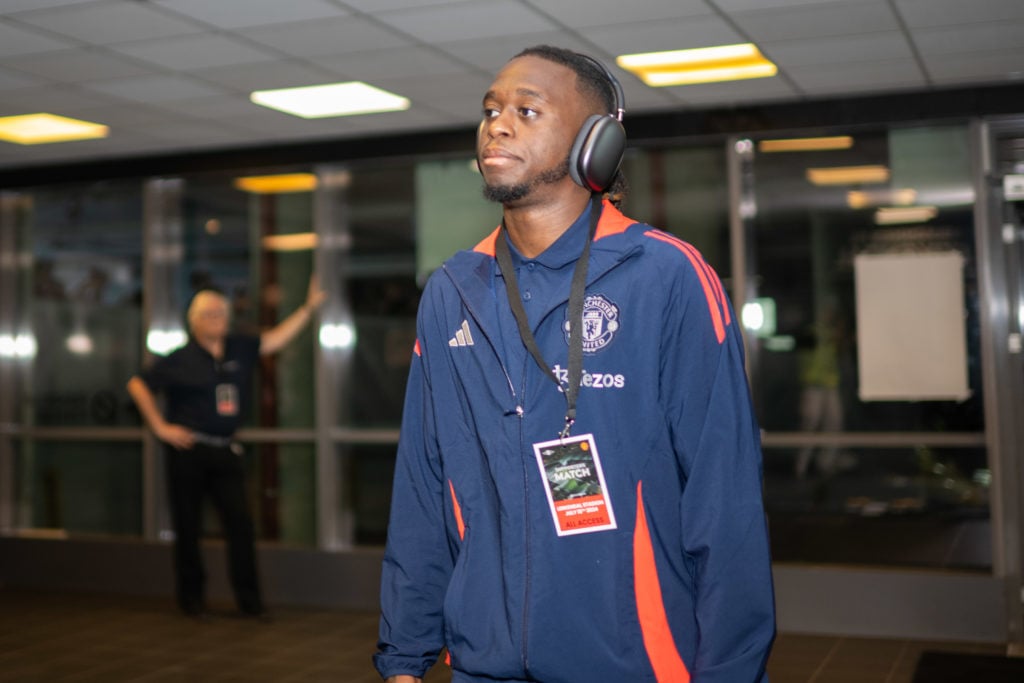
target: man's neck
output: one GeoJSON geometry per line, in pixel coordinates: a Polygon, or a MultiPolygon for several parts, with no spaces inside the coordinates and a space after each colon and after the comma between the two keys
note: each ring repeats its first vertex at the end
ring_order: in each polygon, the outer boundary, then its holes
{"type": "Polygon", "coordinates": [[[196,343],[202,348],[212,355],[216,359],[223,357],[224,347],[224,338],[195,337],[196,343]]]}
{"type": "Polygon", "coordinates": [[[504,222],[513,245],[525,258],[533,258],[544,252],[551,245],[576,221],[587,205],[589,195],[575,192],[571,198],[564,201],[514,207],[506,206],[504,210],[504,222]]]}

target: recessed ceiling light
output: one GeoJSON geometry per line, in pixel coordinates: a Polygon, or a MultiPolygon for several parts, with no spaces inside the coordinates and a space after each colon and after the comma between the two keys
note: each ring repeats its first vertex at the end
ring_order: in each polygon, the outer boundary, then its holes
{"type": "Polygon", "coordinates": [[[928,221],[936,217],[938,213],[937,207],[933,206],[911,206],[907,207],[881,207],[876,211],[874,220],[877,225],[887,225],[920,223],[928,221]]]}
{"type": "Polygon", "coordinates": [[[911,188],[902,189],[860,190],[852,190],[847,193],[847,205],[852,209],[860,209],[885,205],[902,206],[912,205],[916,201],[917,191],[911,188]]]}
{"type": "Polygon", "coordinates": [[[753,43],[661,52],[632,54],[619,56],[615,62],[622,68],[635,74],[649,86],[658,87],[748,79],[774,76],[777,72],[777,66],[765,58],[753,43]]]}
{"type": "Polygon", "coordinates": [[[350,82],[259,91],[252,92],[250,96],[251,101],[257,104],[307,119],[354,115],[407,110],[411,104],[408,99],[362,82],[350,82]]]}
{"type": "Polygon", "coordinates": [[[26,145],[53,143],[90,139],[105,138],[109,133],[109,126],[46,113],[36,113],[23,115],[0,117],[0,140],[26,145]]]}
{"type": "Polygon", "coordinates": [[[820,151],[846,149],[853,147],[853,138],[849,136],[829,136],[827,137],[791,138],[781,139],[768,139],[759,141],[758,148],[762,153],[808,151],[820,151]]]}
{"type": "Polygon", "coordinates": [[[807,168],[806,177],[812,184],[821,186],[834,185],[883,183],[889,180],[890,173],[887,167],[879,165],[866,165],[862,166],[833,167],[821,168],[807,168]]]}
{"type": "Polygon", "coordinates": [[[311,250],[315,249],[318,242],[317,234],[310,232],[304,233],[297,233],[274,235],[268,235],[261,238],[262,245],[267,251],[289,252],[311,250]]]}
{"type": "Polygon", "coordinates": [[[317,175],[309,173],[292,173],[288,174],[280,174],[240,177],[235,179],[233,183],[234,187],[240,190],[257,194],[273,194],[307,192],[313,191],[317,186],[317,175]]]}

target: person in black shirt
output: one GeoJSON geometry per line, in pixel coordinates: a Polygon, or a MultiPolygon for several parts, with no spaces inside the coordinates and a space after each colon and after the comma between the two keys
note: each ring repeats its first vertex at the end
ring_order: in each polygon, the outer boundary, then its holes
{"type": "Polygon", "coordinates": [[[189,340],[185,346],[157,360],[149,368],[129,379],[127,388],[150,429],[165,444],[170,503],[175,534],[174,559],[178,605],[187,616],[205,617],[205,575],[200,554],[203,500],[208,494],[221,518],[227,544],[230,579],[239,611],[245,616],[258,617],[266,616],[256,568],[254,529],[246,501],[241,447],[233,438],[241,422],[241,404],[249,389],[251,376],[260,355],[272,354],[284,348],[305,326],[326,296],[312,278],[305,303],[276,326],[256,336],[229,333],[229,307],[225,296],[210,289],[197,292],[188,309],[189,340]],[[155,396],[162,393],[166,399],[165,414],[161,413],[155,396]]]}

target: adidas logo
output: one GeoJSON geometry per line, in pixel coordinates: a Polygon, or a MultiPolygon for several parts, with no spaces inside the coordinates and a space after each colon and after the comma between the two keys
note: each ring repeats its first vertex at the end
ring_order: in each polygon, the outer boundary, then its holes
{"type": "Polygon", "coordinates": [[[449,347],[460,347],[473,346],[474,344],[469,325],[467,320],[464,320],[460,328],[455,332],[455,336],[448,341],[449,347]]]}

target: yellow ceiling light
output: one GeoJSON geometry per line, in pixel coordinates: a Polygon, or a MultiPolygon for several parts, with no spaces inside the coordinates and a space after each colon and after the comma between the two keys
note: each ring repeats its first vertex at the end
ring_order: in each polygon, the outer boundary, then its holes
{"type": "Polygon", "coordinates": [[[876,211],[874,220],[877,225],[911,224],[925,222],[937,217],[938,211],[936,206],[907,206],[905,207],[881,207],[876,211]]]}
{"type": "Polygon", "coordinates": [[[233,186],[240,190],[257,194],[275,194],[305,192],[313,191],[317,186],[317,176],[310,173],[292,173],[284,174],[238,177],[234,181],[233,186]]]}
{"type": "Polygon", "coordinates": [[[287,252],[302,251],[315,249],[318,243],[317,234],[310,232],[305,233],[297,233],[265,236],[261,238],[263,248],[269,251],[287,252]]]}
{"type": "Polygon", "coordinates": [[[0,140],[23,145],[42,144],[104,138],[109,135],[109,126],[47,113],[35,113],[23,115],[0,117],[0,140]]]}
{"type": "Polygon", "coordinates": [[[862,166],[833,167],[821,168],[807,168],[806,177],[812,184],[820,186],[831,185],[864,184],[881,183],[888,182],[890,175],[889,169],[881,165],[866,165],[862,166]]]}
{"type": "Polygon", "coordinates": [[[904,206],[912,205],[916,200],[917,194],[916,190],[909,188],[904,189],[860,190],[852,190],[847,193],[847,205],[852,209],[860,209],[885,205],[904,206]]]}
{"type": "Polygon", "coordinates": [[[249,98],[252,102],[266,107],[307,119],[355,115],[407,110],[410,106],[410,101],[406,98],[358,81],[349,82],[259,91],[252,92],[249,98]]]}
{"type": "Polygon", "coordinates": [[[764,153],[808,151],[822,151],[848,149],[853,146],[853,138],[849,136],[830,136],[824,137],[773,139],[761,140],[758,144],[759,151],[764,153]]]}
{"type": "Polygon", "coordinates": [[[632,54],[619,56],[615,61],[620,67],[635,74],[646,84],[653,87],[660,87],[770,77],[777,73],[777,66],[765,58],[753,43],[661,52],[632,54]]]}

